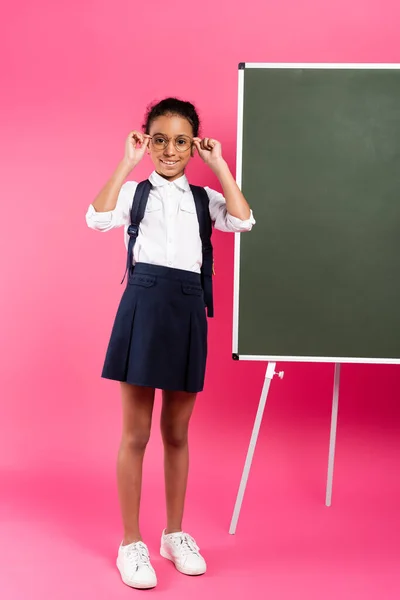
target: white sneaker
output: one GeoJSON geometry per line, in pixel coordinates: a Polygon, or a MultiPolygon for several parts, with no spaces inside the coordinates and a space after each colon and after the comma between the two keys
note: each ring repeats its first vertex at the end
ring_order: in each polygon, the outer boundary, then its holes
{"type": "Polygon", "coordinates": [[[124,546],[121,545],[118,552],[117,565],[123,582],[127,585],[134,588],[143,589],[154,588],[157,584],[157,580],[155,572],[150,562],[149,554],[147,545],[140,541],[124,546]]]}
{"type": "Polygon", "coordinates": [[[164,529],[161,540],[161,547],[160,552],[161,556],[173,562],[177,570],[186,575],[200,575],[206,573],[206,562],[199,552],[199,548],[194,540],[189,534],[182,532],[174,533],[166,535],[164,529]]]}

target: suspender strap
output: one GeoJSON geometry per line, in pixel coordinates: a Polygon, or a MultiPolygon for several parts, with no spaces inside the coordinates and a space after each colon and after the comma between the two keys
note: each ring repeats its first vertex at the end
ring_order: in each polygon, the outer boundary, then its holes
{"type": "Polygon", "coordinates": [[[124,281],[127,273],[132,266],[133,251],[139,231],[139,225],[143,218],[145,211],[147,202],[150,192],[152,186],[149,180],[146,180],[139,183],[137,186],[132,205],[131,212],[131,223],[128,228],[127,233],[129,235],[129,239],[127,255],[127,260],[125,273],[121,285],[124,281]]]}
{"type": "Polygon", "coordinates": [[[207,312],[208,317],[214,317],[212,277],[213,271],[213,249],[211,241],[212,229],[212,224],[209,209],[209,198],[207,193],[204,188],[190,185],[193,195],[199,224],[199,228],[202,245],[202,252],[203,256],[201,272],[201,278],[207,312]]]}

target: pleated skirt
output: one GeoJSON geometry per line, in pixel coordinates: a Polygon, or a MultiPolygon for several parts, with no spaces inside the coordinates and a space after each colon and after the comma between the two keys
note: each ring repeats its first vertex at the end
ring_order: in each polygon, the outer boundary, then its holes
{"type": "Polygon", "coordinates": [[[203,291],[199,274],[187,271],[142,263],[138,263],[130,271],[126,287],[120,302],[111,334],[102,372],[102,377],[132,384],[172,391],[184,391],[193,393],[203,391],[207,354],[207,320],[205,310],[203,291]]]}

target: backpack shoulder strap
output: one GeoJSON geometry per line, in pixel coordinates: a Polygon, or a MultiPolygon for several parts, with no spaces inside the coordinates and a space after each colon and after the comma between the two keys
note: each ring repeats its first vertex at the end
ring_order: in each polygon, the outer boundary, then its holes
{"type": "Polygon", "coordinates": [[[143,219],[148,199],[152,185],[148,179],[139,183],[137,186],[132,204],[131,211],[131,223],[128,229],[128,236],[133,234],[136,238],[138,234],[138,230],[141,220],[143,219]]]}
{"type": "Polygon", "coordinates": [[[202,187],[191,185],[190,187],[193,194],[198,220],[200,236],[202,244],[202,252],[203,256],[201,272],[201,277],[208,317],[214,317],[212,280],[213,270],[213,247],[211,242],[212,230],[212,223],[209,208],[209,198],[206,190],[202,187]]]}
{"type": "Polygon", "coordinates": [[[129,235],[129,239],[127,255],[127,261],[125,273],[121,285],[124,281],[127,273],[132,265],[133,249],[138,236],[140,223],[143,219],[148,199],[152,185],[148,179],[141,182],[137,185],[132,204],[130,216],[131,218],[131,222],[127,230],[127,234],[129,235]]]}
{"type": "Polygon", "coordinates": [[[210,241],[212,233],[212,224],[210,215],[209,210],[209,199],[208,195],[206,191],[203,187],[198,186],[190,185],[191,190],[193,194],[198,218],[200,227],[200,235],[203,241],[210,241]]]}

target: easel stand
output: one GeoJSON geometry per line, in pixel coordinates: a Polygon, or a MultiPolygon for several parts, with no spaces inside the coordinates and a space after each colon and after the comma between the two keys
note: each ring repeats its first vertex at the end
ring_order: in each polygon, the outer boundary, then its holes
{"type": "Polygon", "coordinates": [[[333,480],[335,450],[337,429],[338,409],[340,374],[340,364],[335,364],[333,399],[331,421],[330,439],[329,448],[328,469],[326,495],[326,506],[329,507],[331,506],[333,480]]]}
{"type": "Polygon", "coordinates": [[[283,372],[277,373],[275,371],[276,363],[268,363],[263,387],[256,417],[251,437],[246,459],[237,497],[233,515],[229,531],[230,534],[235,534],[237,525],[245,491],[257,441],[261,423],[271,382],[271,381],[276,374],[282,379],[284,374],[283,372]]]}
{"type": "MultiPolygon", "coordinates": [[[[230,534],[235,534],[243,500],[256,445],[263,416],[271,382],[276,374],[281,380],[284,375],[283,371],[279,372],[275,372],[276,363],[269,362],[267,366],[264,383],[254,424],[241,480],[235,505],[229,531],[230,534]]],[[[331,506],[335,452],[338,411],[339,390],[340,376],[340,364],[335,365],[333,398],[329,449],[327,482],[326,493],[326,506],[331,506]]]]}

